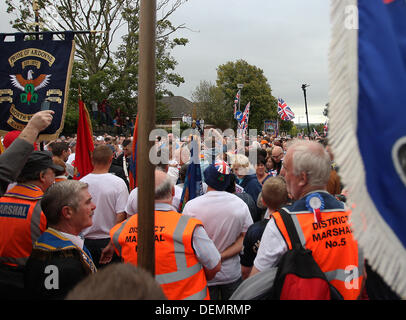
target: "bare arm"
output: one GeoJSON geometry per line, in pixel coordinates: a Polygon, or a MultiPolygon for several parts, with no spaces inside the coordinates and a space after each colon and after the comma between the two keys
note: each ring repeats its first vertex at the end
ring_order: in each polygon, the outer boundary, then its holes
{"type": "Polygon", "coordinates": [[[240,235],[233,244],[226,249],[222,252],[221,253],[221,261],[223,261],[234,256],[240,252],[241,252],[243,245],[243,241],[245,236],[245,232],[244,232],[240,234],[240,235]]]}
{"type": "Polygon", "coordinates": [[[116,217],[116,221],[115,223],[117,224],[123,221],[127,218],[127,213],[125,212],[119,212],[121,213],[117,213],[116,217]]]}
{"type": "MultiPolygon", "coordinates": [[[[106,264],[110,262],[111,262],[115,249],[114,245],[113,244],[111,240],[108,244],[102,251],[99,262],[101,264],[106,264]]],[[[126,212],[121,212],[116,214],[116,224],[120,223],[126,219],[128,217],[127,216],[126,212]]]]}
{"type": "Polygon", "coordinates": [[[46,110],[35,113],[26,126],[20,134],[18,138],[20,138],[30,143],[30,144],[34,144],[38,138],[38,134],[45,129],[51,124],[53,117],[54,111],[50,110],[46,110]]]}
{"type": "Polygon", "coordinates": [[[217,272],[219,272],[221,268],[221,259],[218,264],[212,269],[210,269],[210,270],[204,267],[204,271],[206,276],[206,280],[208,281],[214,278],[217,272]]]}
{"type": "Polygon", "coordinates": [[[102,251],[99,262],[101,264],[107,264],[107,263],[111,262],[115,249],[114,245],[113,244],[111,240],[109,243],[102,251]]]}
{"type": "Polygon", "coordinates": [[[242,279],[244,280],[250,276],[251,271],[253,267],[248,267],[241,265],[241,267],[242,279]]]}

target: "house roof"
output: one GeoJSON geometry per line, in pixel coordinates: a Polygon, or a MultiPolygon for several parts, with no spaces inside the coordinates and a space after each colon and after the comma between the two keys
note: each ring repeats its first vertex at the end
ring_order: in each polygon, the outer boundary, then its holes
{"type": "Polygon", "coordinates": [[[166,96],[168,97],[163,97],[160,101],[168,107],[172,114],[172,118],[177,118],[182,117],[183,114],[188,114],[192,115],[193,109],[193,103],[187,99],[181,96],[166,96]]]}

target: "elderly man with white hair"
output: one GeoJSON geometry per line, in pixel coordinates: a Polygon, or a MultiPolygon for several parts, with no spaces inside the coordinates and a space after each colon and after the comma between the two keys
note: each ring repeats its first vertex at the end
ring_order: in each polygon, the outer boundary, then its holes
{"type": "MultiPolygon", "coordinates": [[[[210,298],[207,281],[214,277],[221,267],[221,257],[213,242],[208,235],[200,220],[178,213],[172,206],[172,200],[174,192],[174,188],[171,180],[167,173],[155,169],[155,279],[161,286],[164,293],[169,300],[202,300],[210,298]]],[[[128,219],[113,227],[110,232],[111,240],[109,247],[104,250],[102,256],[102,263],[110,261],[113,250],[127,263],[138,265],[137,247],[138,243],[138,212],[128,219]]]]}
{"type": "Polygon", "coordinates": [[[88,184],[80,181],[72,180],[65,180],[52,185],[42,198],[41,205],[47,220],[47,229],[34,244],[32,252],[27,262],[24,275],[25,289],[28,294],[27,298],[34,299],[63,299],[74,286],[89,275],[97,271],[90,252],[86,247],[80,233],[87,227],[92,226],[94,211],[96,207],[88,190],[88,184]]]}
{"type": "Polygon", "coordinates": [[[292,248],[292,241],[288,234],[281,212],[283,209],[292,218],[302,246],[311,251],[314,258],[332,286],[336,288],[344,299],[356,299],[360,296],[363,280],[363,260],[357,243],[353,237],[349,222],[350,211],[343,204],[325,190],[330,174],[330,157],[321,144],[313,141],[299,140],[290,145],[285,156],[281,173],[286,179],[287,190],[294,200],[293,204],[273,213],[271,219],[265,228],[251,274],[252,275],[278,265],[281,258],[286,251],[292,248]]]}

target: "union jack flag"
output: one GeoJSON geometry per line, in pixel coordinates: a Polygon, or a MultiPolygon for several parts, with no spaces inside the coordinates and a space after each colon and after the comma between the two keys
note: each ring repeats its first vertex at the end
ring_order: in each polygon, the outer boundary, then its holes
{"type": "Polygon", "coordinates": [[[291,120],[294,118],[294,114],[293,112],[283,99],[279,98],[278,101],[278,114],[280,115],[281,119],[286,121],[291,120]]]}
{"type": "Polygon", "coordinates": [[[248,124],[250,108],[250,103],[249,101],[245,108],[241,122],[239,127],[244,131],[248,128],[248,124]]]}
{"type": "Polygon", "coordinates": [[[314,127],[313,129],[314,135],[318,138],[320,138],[320,136],[316,129],[314,127]]]}
{"type": "Polygon", "coordinates": [[[231,173],[231,169],[227,163],[221,160],[217,160],[214,165],[217,171],[222,174],[227,175],[231,173]]]}
{"type": "Polygon", "coordinates": [[[327,119],[326,121],[323,128],[324,130],[324,135],[327,136],[328,128],[328,124],[327,119]]]}

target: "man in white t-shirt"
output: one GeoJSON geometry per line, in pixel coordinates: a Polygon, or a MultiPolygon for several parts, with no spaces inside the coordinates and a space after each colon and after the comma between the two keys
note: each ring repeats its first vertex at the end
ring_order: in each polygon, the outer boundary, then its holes
{"type": "Polygon", "coordinates": [[[253,224],[249,209],[245,202],[233,194],[224,191],[228,186],[230,182],[230,167],[223,161],[218,161],[214,164],[210,164],[204,172],[205,181],[208,186],[207,193],[187,202],[183,210],[183,214],[191,216],[201,220],[207,233],[214,243],[216,247],[221,254],[222,265],[220,270],[213,279],[208,282],[211,299],[218,300],[218,299],[227,300],[242,281],[239,253],[242,249],[242,245],[245,233],[250,225],[253,224]]]}
{"type": "MultiPolygon", "coordinates": [[[[138,211],[138,186],[131,191],[125,208],[125,212],[127,213],[127,216],[135,215],[138,211]]],[[[174,189],[174,193],[172,201],[172,206],[175,211],[178,211],[181,197],[182,195],[183,189],[175,184],[174,189]]]]}
{"type": "MultiPolygon", "coordinates": [[[[93,201],[96,205],[93,218],[93,225],[82,232],[85,239],[85,244],[91,253],[94,261],[97,267],[104,266],[99,264],[99,260],[103,249],[107,246],[110,240],[109,230],[116,224],[126,219],[125,207],[128,199],[128,190],[124,180],[108,172],[113,158],[113,153],[111,149],[108,145],[99,145],[94,150],[92,160],[94,168],[92,172],[79,180],[85,182],[89,185],[88,189],[93,201]]],[[[117,256],[114,261],[120,261],[117,256]]]]}
{"type": "Polygon", "coordinates": [[[66,162],[68,164],[73,165],[74,159],[75,161],[76,144],[76,140],[75,140],[71,142],[70,141],[69,147],[71,151],[71,153],[70,153],[68,158],[66,162]]]}

